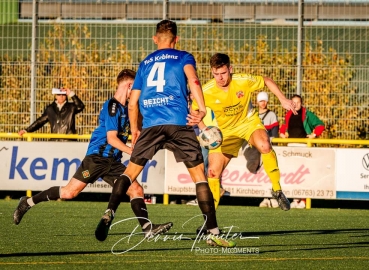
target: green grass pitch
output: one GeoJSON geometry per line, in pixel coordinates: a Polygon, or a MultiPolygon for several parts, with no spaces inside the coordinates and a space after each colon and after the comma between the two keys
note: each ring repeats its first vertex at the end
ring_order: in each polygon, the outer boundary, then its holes
{"type": "Polygon", "coordinates": [[[89,202],[67,201],[41,203],[30,210],[24,217],[21,223],[17,226],[12,223],[12,214],[18,202],[17,200],[0,200],[0,269],[172,269],[285,269],[369,269],[369,210],[333,209],[292,209],[287,212],[277,209],[240,206],[220,206],[217,211],[219,227],[233,226],[231,230],[237,244],[237,249],[229,250],[208,247],[203,240],[196,239],[196,229],[203,221],[198,207],[183,205],[148,205],[149,217],[153,223],[173,221],[175,226],[167,234],[149,241],[142,241],[143,237],[136,228],[138,222],[132,219],[133,215],[129,203],[122,203],[118,211],[108,238],[105,242],[98,242],[94,236],[94,230],[107,204],[106,202],[89,202]]]}

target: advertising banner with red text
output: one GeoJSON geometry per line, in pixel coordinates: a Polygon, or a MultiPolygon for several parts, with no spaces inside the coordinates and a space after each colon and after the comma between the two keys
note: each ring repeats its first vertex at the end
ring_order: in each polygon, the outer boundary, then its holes
{"type": "MultiPolygon", "coordinates": [[[[336,198],[335,179],[335,149],[323,148],[283,147],[274,147],[278,160],[281,176],[280,184],[287,197],[292,198],[308,198],[331,199],[336,198]]],[[[237,158],[233,158],[223,173],[222,178],[222,184],[225,189],[231,193],[231,196],[242,197],[270,197],[271,183],[263,168],[256,174],[250,173],[246,168],[246,159],[240,154],[237,158]]],[[[166,177],[164,192],[170,194],[195,195],[195,187],[189,175],[185,166],[181,163],[177,164],[172,153],[166,152],[166,177]]]]}

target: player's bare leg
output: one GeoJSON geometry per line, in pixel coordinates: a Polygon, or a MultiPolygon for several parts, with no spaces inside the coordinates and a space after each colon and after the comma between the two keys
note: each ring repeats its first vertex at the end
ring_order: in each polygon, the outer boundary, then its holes
{"type": "Polygon", "coordinates": [[[28,210],[35,205],[41,202],[53,200],[56,200],[60,198],[65,199],[70,199],[74,198],[85,188],[87,184],[75,178],[71,178],[67,185],[63,187],[57,186],[52,187],[37,194],[31,197],[26,197],[28,196],[21,197],[18,205],[14,212],[13,217],[14,222],[17,226],[20,223],[23,217],[28,210]]]}

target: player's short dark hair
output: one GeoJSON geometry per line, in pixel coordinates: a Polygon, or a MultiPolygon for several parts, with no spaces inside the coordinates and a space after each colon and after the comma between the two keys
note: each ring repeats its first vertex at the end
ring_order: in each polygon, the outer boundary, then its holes
{"type": "Polygon", "coordinates": [[[302,103],[303,103],[303,99],[300,95],[296,94],[294,94],[291,98],[291,99],[295,98],[299,98],[301,102],[302,103]]]}
{"type": "Polygon", "coordinates": [[[226,54],[221,53],[217,53],[213,55],[210,60],[210,64],[211,68],[219,68],[225,65],[228,67],[230,67],[230,59],[228,55],[226,54]]]}
{"type": "Polygon", "coordinates": [[[123,69],[118,75],[116,80],[118,85],[121,81],[125,81],[129,79],[133,79],[133,81],[136,75],[136,72],[130,69],[123,69]]]}
{"type": "Polygon", "coordinates": [[[175,22],[170,20],[163,20],[159,22],[156,27],[156,34],[164,34],[173,39],[177,36],[177,26],[175,22]]]}

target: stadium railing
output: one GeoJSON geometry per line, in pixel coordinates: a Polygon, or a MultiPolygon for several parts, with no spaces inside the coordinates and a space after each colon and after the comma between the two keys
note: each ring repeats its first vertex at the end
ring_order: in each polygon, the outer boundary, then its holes
{"type": "Polygon", "coordinates": [[[18,133],[0,133],[0,138],[17,139],[25,140],[28,141],[32,141],[36,138],[41,139],[90,139],[91,135],[92,134],[77,135],[79,134],[72,134],[68,135],[64,134],[60,134],[40,133],[26,133],[22,136],[18,135],[18,133]]]}
{"type": "MultiPolygon", "coordinates": [[[[297,143],[305,143],[308,147],[312,147],[314,145],[324,144],[333,145],[369,145],[369,140],[358,140],[336,139],[322,139],[316,138],[312,139],[292,138],[273,138],[271,142],[280,144],[297,143]]],[[[25,133],[22,137],[17,134],[19,133],[0,133],[0,138],[15,139],[19,139],[29,141],[33,141],[33,139],[82,139],[80,140],[90,139],[91,134],[85,134],[81,135],[77,134],[72,134],[68,135],[62,134],[38,133],[25,133]]]]}

